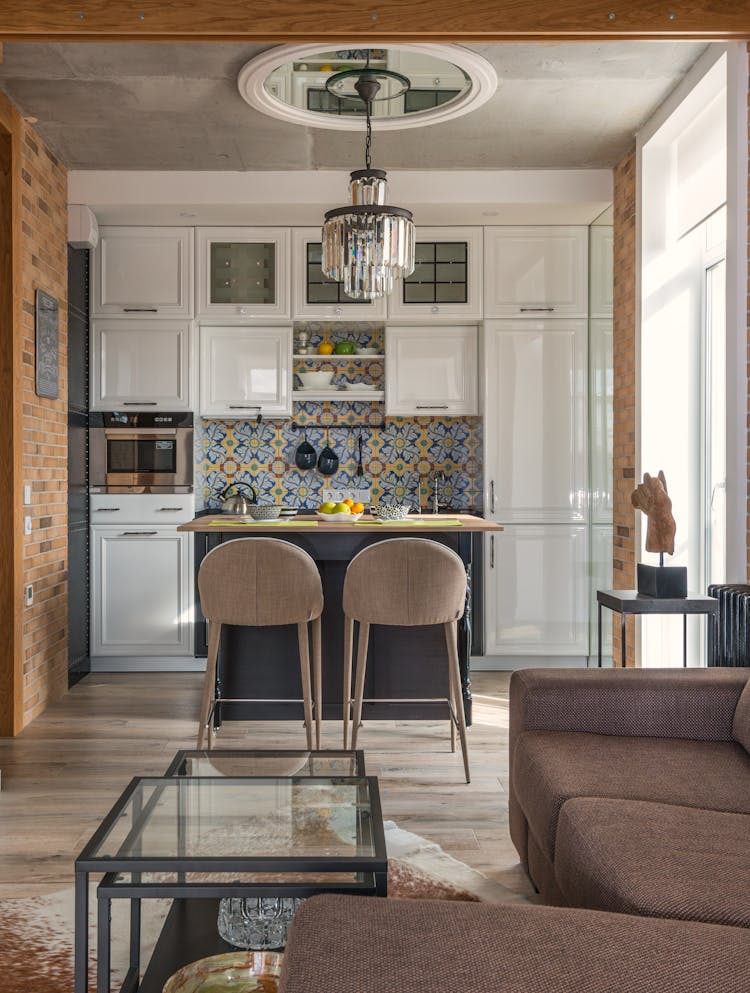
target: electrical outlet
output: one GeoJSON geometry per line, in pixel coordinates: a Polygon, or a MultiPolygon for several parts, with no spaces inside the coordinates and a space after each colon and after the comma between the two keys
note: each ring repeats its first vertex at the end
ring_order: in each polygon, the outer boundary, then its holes
{"type": "Polygon", "coordinates": [[[24,519],[24,535],[28,536],[32,534],[32,520],[31,516],[25,516],[24,519]]]}
{"type": "Polygon", "coordinates": [[[31,494],[32,490],[31,486],[27,484],[23,488],[23,503],[27,506],[31,504],[31,494]]]}
{"type": "Polygon", "coordinates": [[[34,601],[34,593],[32,584],[25,585],[25,605],[28,607],[32,606],[34,601]]]}

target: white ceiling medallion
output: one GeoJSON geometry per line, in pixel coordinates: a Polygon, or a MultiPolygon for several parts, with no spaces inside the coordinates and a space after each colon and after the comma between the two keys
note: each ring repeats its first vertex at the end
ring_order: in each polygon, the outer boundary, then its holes
{"type": "Polygon", "coordinates": [[[277,46],[254,58],[243,66],[238,77],[238,89],[243,99],[254,108],[271,117],[308,127],[362,132],[363,118],[351,112],[343,113],[308,109],[308,90],[324,91],[326,77],[358,61],[351,56],[356,52],[385,52],[387,65],[411,79],[412,87],[426,94],[431,90],[447,90],[454,93],[445,103],[413,111],[400,110],[395,116],[372,115],[372,128],[377,131],[400,130],[442,123],[470,113],[488,101],[496,91],[499,82],[494,67],[480,55],[460,46],[443,44],[388,44],[378,41],[367,47],[362,43],[332,45],[312,44],[277,46]],[[432,60],[441,60],[445,69],[438,75],[432,66],[432,60]],[[327,65],[321,65],[321,56],[326,56],[327,65]]]}

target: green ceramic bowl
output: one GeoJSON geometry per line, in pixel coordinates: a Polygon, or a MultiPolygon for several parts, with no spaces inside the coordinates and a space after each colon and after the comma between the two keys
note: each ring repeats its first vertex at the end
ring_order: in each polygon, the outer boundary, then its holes
{"type": "Polygon", "coordinates": [[[172,976],[164,986],[163,993],[277,993],[282,957],[281,953],[271,952],[238,951],[205,958],[185,966],[172,976]]]}

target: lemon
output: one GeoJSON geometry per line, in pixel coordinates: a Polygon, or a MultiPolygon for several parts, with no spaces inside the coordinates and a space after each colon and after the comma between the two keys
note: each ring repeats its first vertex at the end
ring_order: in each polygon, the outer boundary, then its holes
{"type": "Polygon", "coordinates": [[[351,514],[351,510],[349,506],[345,503],[337,503],[334,508],[333,513],[342,513],[351,514]]]}
{"type": "Polygon", "coordinates": [[[331,502],[324,502],[319,508],[319,512],[326,514],[331,514],[336,512],[336,505],[331,502]]]}

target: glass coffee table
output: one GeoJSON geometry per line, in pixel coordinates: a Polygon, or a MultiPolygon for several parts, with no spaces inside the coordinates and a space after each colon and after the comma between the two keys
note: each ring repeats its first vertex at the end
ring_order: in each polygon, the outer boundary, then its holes
{"type": "Polygon", "coordinates": [[[112,899],[130,900],[130,965],[119,993],[161,993],[164,983],[179,967],[204,956],[232,950],[217,933],[218,900],[233,897],[306,897],[323,892],[386,896],[387,862],[377,779],[365,776],[361,753],[257,752],[178,752],[165,777],[139,777],[132,780],[76,860],[75,993],[88,993],[88,891],[90,874],[104,874],[97,889],[97,993],[110,992],[110,916],[112,899]],[[142,978],[140,974],[141,899],[171,898],[173,902],[142,978]]]}

